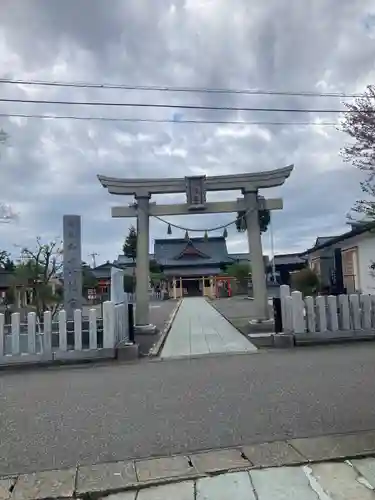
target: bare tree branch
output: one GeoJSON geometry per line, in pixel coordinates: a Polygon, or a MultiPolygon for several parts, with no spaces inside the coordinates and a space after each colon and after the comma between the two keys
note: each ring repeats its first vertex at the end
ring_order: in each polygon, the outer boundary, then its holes
{"type": "Polygon", "coordinates": [[[63,264],[62,259],[62,249],[61,242],[51,241],[48,243],[43,243],[40,237],[36,238],[36,249],[31,249],[26,247],[21,249],[21,258],[22,262],[18,269],[24,277],[28,287],[32,286],[34,293],[34,303],[38,317],[42,320],[43,313],[47,310],[51,311],[54,316],[62,299],[62,295],[53,291],[55,285],[51,285],[51,280],[56,277],[63,264]]]}
{"type": "Polygon", "coordinates": [[[370,85],[362,97],[356,98],[353,103],[343,103],[348,111],[345,115],[343,122],[341,124],[341,130],[345,132],[350,136],[351,140],[341,151],[342,158],[366,174],[366,179],[360,183],[364,198],[356,202],[349,217],[350,220],[356,220],[355,214],[361,214],[365,220],[375,220],[375,85],[370,85]]]}

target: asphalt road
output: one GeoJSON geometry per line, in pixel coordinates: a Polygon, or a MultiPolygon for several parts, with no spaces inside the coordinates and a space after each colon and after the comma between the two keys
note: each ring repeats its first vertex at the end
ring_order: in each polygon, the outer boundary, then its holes
{"type": "Polygon", "coordinates": [[[67,467],[77,463],[91,463],[220,447],[292,437],[312,436],[331,433],[375,429],[375,345],[367,343],[359,345],[296,349],[292,351],[259,352],[254,354],[167,361],[142,361],[132,364],[57,368],[0,373],[0,474],[67,467]]]}

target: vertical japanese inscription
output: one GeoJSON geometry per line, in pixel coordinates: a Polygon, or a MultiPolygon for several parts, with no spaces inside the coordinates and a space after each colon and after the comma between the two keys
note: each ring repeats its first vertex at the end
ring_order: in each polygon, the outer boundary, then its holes
{"type": "Polygon", "coordinates": [[[81,234],[81,217],[77,215],[63,215],[63,251],[64,265],[63,269],[64,287],[64,307],[70,320],[73,316],[74,309],[82,309],[82,277],[81,234]]]}
{"type": "Polygon", "coordinates": [[[186,184],[186,188],[187,202],[189,206],[189,210],[201,210],[205,208],[206,198],[206,180],[205,176],[195,176],[191,177],[185,177],[186,184]]]}

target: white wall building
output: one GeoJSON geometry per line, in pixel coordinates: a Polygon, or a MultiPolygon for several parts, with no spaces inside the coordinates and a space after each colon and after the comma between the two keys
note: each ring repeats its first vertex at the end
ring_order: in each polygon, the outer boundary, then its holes
{"type": "Polygon", "coordinates": [[[355,227],[350,231],[338,236],[326,238],[318,238],[314,247],[305,253],[310,267],[315,270],[320,277],[323,285],[329,285],[331,274],[335,266],[335,262],[334,253],[337,248],[341,250],[344,285],[349,293],[358,292],[368,294],[375,294],[375,270],[370,269],[373,263],[375,268],[375,224],[355,227]]]}

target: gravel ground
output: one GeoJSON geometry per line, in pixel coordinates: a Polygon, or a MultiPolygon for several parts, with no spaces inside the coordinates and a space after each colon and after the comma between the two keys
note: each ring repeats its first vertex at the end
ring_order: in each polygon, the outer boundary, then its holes
{"type": "Polygon", "coordinates": [[[248,355],[232,355],[173,361],[141,361],[130,364],[115,364],[67,367],[0,373],[0,474],[68,467],[80,462],[84,464],[198,450],[278,439],[371,429],[375,429],[375,345],[371,343],[353,345],[295,349],[290,351],[261,352],[248,355]]]}
{"type": "MultiPolygon", "coordinates": [[[[248,299],[244,296],[234,296],[236,297],[216,299],[212,301],[213,306],[236,328],[243,334],[246,336],[252,333],[260,333],[273,331],[273,324],[266,323],[262,325],[250,325],[249,320],[255,317],[254,314],[254,305],[253,301],[248,299]]],[[[273,314],[272,309],[270,305],[270,318],[273,314]]]]}
{"type": "Polygon", "coordinates": [[[159,332],[155,335],[150,336],[146,335],[136,335],[135,341],[139,345],[140,353],[146,356],[154,344],[158,341],[167,321],[177,305],[177,302],[172,300],[163,301],[153,302],[150,309],[150,322],[156,326],[159,332]]]}
{"type": "MultiPolygon", "coordinates": [[[[221,298],[212,300],[213,305],[225,316],[229,319],[244,319],[248,320],[254,317],[254,305],[253,300],[248,299],[244,296],[236,296],[229,298],[221,298]]],[[[272,308],[270,305],[270,312],[272,308]]]]}

